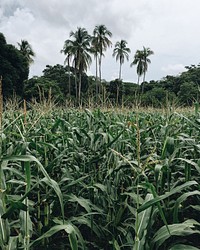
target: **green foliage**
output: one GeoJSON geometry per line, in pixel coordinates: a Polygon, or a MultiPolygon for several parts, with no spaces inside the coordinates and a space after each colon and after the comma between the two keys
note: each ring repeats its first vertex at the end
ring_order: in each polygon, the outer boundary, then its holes
{"type": "Polygon", "coordinates": [[[112,81],[111,81],[109,85],[109,91],[110,95],[109,98],[114,100],[113,103],[114,104],[118,105],[121,104],[122,100],[122,96],[124,91],[123,88],[123,84],[121,80],[120,79],[116,79],[112,81]]]}
{"type": "Polygon", "coordinates": [[[180,87],[180,92],[179,90],[178,95],[180,102],[185,104],[186,105],[190,106],[197,100],[198,100],[199,95],[198,86],[198,85],[192,82],[184,82],[180,87]]]}
{"type": "Polygon", "coordinates": [[[144,106],[161,107],[162,107],[166,100],[167,96],[167,91],[161,87],[155,87],[151,90],[146,92],[142,97],[142,103],[144,106]]]}
{"type": "Polygon", "coordinates": [[[156,107],[162,106],[163,100],[167,97],[170,102],[176,99],[182,105],[186,106],[190,106],[194,103],[199,101],[199,90],[200,82],[199,78],[200,74],[200,65],[197,66],[193,65],[189,67],[186,67],[187,71],[182,73],[178,76],[167,76],[160,81],[152,81],[145,83],[143,87],[144,93],[142,96],[142,103],[147,106],[152,105],[156,107]]]}
{"type": "Polygon", "coordinates": [[[31,45],[27,42],[29,41],[23,40],[21,40],[21,43],[18,43],[19,48],[21,53],[24,57],[28,64],[28,65],[32,63],[34,62],[32,61],[34,61],[32,57],[36,56],[35,55],[35,53],[33,51],[31,45]]]}
{"type": "Polygon", "coordinates": [[[2,33],[0,33],[0,58],[1,64],[0,71],[0,75],[2,75],[3,81],[3,94],[4,98],[8,98],[12,96],[14,92],[15,93],[20,96],[24,95],[23,94],[23,81],[27,79],[29,70],[28,64],[26,60],[19,50],[17,49],[12,45],[6,43],[6,40],[2,33]]]}
{"type": "MultiPolygon", "coordinates": [[[[45,69],[43,71],[43,79],[55,82],[55,85],[57,85],[57,89],[59,89],[58,94],[56,97],[55,95],[56,99],[60,92],[62,93],[61,100],[58,100],[62,102],[63,98],[69,98],[76,97],[77,91],[76,78],[79,78],[79,73],[74,74],[76,72],[75,68],[68,66],[65,67],[61,65],[58,64],[54,66],[47,65],[45,69]]],[[[89,88],[90,82],[90,81],[89,77],[84,73],[82,71],[81,76],[81,91],[83,95],[88,93],[87,92],[89,88]]]]}
{"type": "Polygon", "coordinates": [[[71,67],[65,67],[61,65],[58,64],[54,66],[48,65],[46,65],[46,67],[43,71],[43,75],[45,79],[56,82],[60,90],[65,96],[70,94],[71,95],[75,95],[75,84],[74,69],[71,67]],[[69,78],[70,76],[71,89],[71,93],[69,93],[69,78]]]}
{"type": "Polygon", "coordinates": [[[57,83],[53,80],[49,80],[44,77],[34,77],[24,82],[24,98],[29,101],[33,100],[31,99],[36,99],[37,101],[41,101],[45,99],[49,99],[53,98],[62,103],[64,97],[57,83]]]}

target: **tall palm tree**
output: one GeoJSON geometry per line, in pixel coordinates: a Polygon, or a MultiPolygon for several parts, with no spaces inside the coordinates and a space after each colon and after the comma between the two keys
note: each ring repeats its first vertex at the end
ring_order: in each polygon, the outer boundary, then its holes
{"type": "Polygon", "coordinates": [[[149,56],[154,54],[154,52],[149,48],[145,48],[143,45],[143,82],[145,82],[145,79],[146,73],[148,69],[148,64],[152,63],[150,62],[152,61],[148,58],[149,56]]]}
{"type": "MultiPolygon", "coordinates": [[[[123,84],[121,80],[122,70],[122,64],[123,64],[125,59],[128,60],[129,60],[129,53],[131,52],[130,48],[127,47],[127,41],[123,40],[116,42],[115,47],[113,51],[113,57],[116,57],[116,61],[120,60],[118,61],[120,62],[119,73],[119,80],[117,86],[117,97],[116,95],[117,106],[119,103],[119,93],[120,85],[121,83],[123,88],[123,84]]],[[[122,92],[122,105],[123,103],[123,90],[122,92]]]]}
{"type": "Polygon", "coordinates": [[[101,68],[103,52],[107,50],[106,49],[112,45],[112,42],[108,39],[113,36],[112,35],[111,31],[108,30],[105,25],[96,25],[93,32],[94,37],[96,37],[96,42],[98,47],[99,61],[99,78],[101,83],[101,68]]]}
{"type": "Polygon", "coordinates": [[[29,65],[34,62],[33,57],[35,57],[35,54],[31,46],[27,40],[21,40],[21,43],[18,43],[19,49],[22,54],[23,54],[27,61],[28,65],[29,65]]]}
{"type": "Polygon", "coordinates": [[[86,29],[78,27],[77,31],[73,32],[72,30],[70,33],[70,37],[74,38],[73,39],[69,39],[65,41],[64,48],[67,54],[73,57],[73,65],[75,69],[75,71],[78,71],[79,75],[78,97],[78,101],[80,105],[81,103],[81,82],[82,78],[81,77],[83,72],[87,70],[92,61],[90,54],[89,55],[90,49],[90,44],[91,38],[86,29]]]}
{"type": "Polygon", "coordinates": [[[96,86],[96,97],[97,99],[98,91],[98,57],[100,53],[100,52],[98,44],[98,38],[94,36],[91,39],[91,52],[94,56],[96,67],[96,74],[95,78],[96,86]]]}
{"type": "Polygon", "coordinates": [[[67,64],[68,70],[68,82],[69,80],[68,91],[70,97],[71,95],[71,85],[70,70],[70,64],[73,56],[70,50],[68,49],[71,47],[67,45],[69,45],[67,41],[69,40],[66,40],[64,44],[64,46],[62,50],[60,52],[65,54],[66,56],[64,63],[65,64],[67,64]]]}
{"type": "Polygon", "coordinates": [[[116,57],[116,61],[120,60],[119,61],[120,63],[119,74],[119,80],[121,80],[122,64],[123,64],[125,59],[129,60],[129,53],[131,52],[130,48],[127,47],[127,41],[123,40],[116,42],[115,47],[113,51],[113,57],[117,56],[116,57]]]}
{"type": "Polygon", "coordinates": [[[134,56],[134,59],[130,66],[137,65],[138,82],[138,86],[139,84],[139,80],[142,75],[143,75],[143,79],[142,92],[143,92],[144,85],[146,73],[148,69],[148,64],[151,63],[151,60],[148,58],[149,56],[154,54],[154,52],[149,48],[145,48],[143,45],[143,50],[137,50],[134,56]]]}
{"type": "Polygon", "coordinates": [[[134,56],[134,58],[131,64],[130,65],[131,67],[135,65],[137,65],[137,69],[136,69],[138,77],[138,81],[137,82],[139,86],[139,84],[140,78],[144,72],[143,55],[143,51],[139,50],[137,50],[134,56]]]}

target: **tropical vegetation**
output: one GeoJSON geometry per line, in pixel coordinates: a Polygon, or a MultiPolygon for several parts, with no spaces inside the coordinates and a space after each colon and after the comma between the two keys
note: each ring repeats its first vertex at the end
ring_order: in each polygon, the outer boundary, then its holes
{"type": "Polygon", "coordinates": [[[167,76],[158,81],[152,80],[147,83],[146,78],[148,67],[151,62],[150,57],[155,53],[150,48],[146,47],[135,52],[130,67],[135,66],[138,77],[137,83],[125,82],[122,77],[122,66],[131,56],[131,51],[126,40],[122,39],[116,42],[113,51],[113,56],[119,63],[119,77],[109,82],[102,78],[102,59],[106,51],[112,44],[112,32],[104,25],[96,25],[91,36],[85,28],[78,27],[76,31],[71,31],[61,50],[65,57],[64,62],[65,65],[46,65],[42,76],[35,76],[28,79],[29,69],[34,60],[35,54],[30,43],[26,40],[22,40],[18,43],[19,49],[12,45],[7,44],[3,34],[0,35],[1,51],[0,55],[2,64],[1,62],[0,74],[3,80],[3,92],[4,100],[11,98],[15,95],[22,100],[33,101],[34,99],[41,100],[41,96],[46,97],[50,95],[55,99],[58,104],[62,105],[67,102],[70,106],[89,107],[111,107],[115,106],[120,107],[148,106],[160,108],[169,104],[173,106],[190,106],[199,102],[199,87],[200,83],[199,78],[200,66],[196,65],[186,66],[186,71],[176,76],[167,76]],[[87,72],[94,58],[95,64],[95,76],[88,76],[87,72]]]}
{"type": "Polygon", "coordinates": [[[29,66],[26,59],[19,50],[12,45],[8,44],[7,43],[5,38],[3,34],[1,32],[0,34],[0,63],[1,61],[0,68],[0,76],[2,76],[3,82],[3,93],[4,97],[11,97],[14,93],[19,96],[23,96],[23,86],[24,82],[28,77],[29,70],[29,66]]]}
{"type": "Polygon", "coordinates": [[[138,83],[123,82],[122,65],[129,59],[131,50],[124,39],[117,41],[113,49],[113,56],[119,64],[119,77],[109,82],[102,78],[102,59],[111,45],[112,32],[104,25],[96,25],[91,36],[85,28],[78,27],[76,31],[71,31],[60,52],[64,54],[64,65],[46,65],[42,75],[28,78],[30,68],[35,56],[31,44],[26,40],[21,40],[17,47],[7,44],[5,37],[0,32],[0,206],[0,249],[5,250],[23,249],[28,250],[60,249],[107,250],[175,250],[182,249],[193,250],[200,249],[200,176],[200,118],[199,103],[200,65],[186,66],[186,71],[177,76],[167,76],[159,81],[146,81],[146,73],[151,62],[150,57],[154,53],[148,46],[135,52],[130,66],[135,66],[138,77],[138,83]],[[88,76],[88,70],[94,58],[96,68],[95,76],[88,76]]]}

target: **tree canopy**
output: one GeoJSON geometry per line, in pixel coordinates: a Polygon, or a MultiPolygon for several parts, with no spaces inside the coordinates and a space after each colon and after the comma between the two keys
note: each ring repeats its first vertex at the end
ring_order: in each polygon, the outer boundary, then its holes
{"type": "Polygon", "coordinates": [[[0,35],[0,60],[1,64],[0,71],[0,75],[2,76],[3,90],[3,94],[4,98],[7,98],[11,96],[15,93],[20,96],[23,96],[23,81],[27,79],[28,78],[29,66],[25,58],[15,46],[8,44],[7,43],[5,38],[3,34],[1,32],[0,35]]]}

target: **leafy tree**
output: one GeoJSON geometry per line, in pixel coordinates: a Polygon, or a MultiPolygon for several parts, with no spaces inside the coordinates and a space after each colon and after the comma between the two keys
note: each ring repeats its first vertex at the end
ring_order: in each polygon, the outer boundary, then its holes
{"type": "Polygon", "coordinates": [[[123,97],[124,95],[123,101],[123,105],[125,105],[129,107],[131,107],[135,101],[135,94],[137,93],[138,89],[138,85],[136,83],[128,82],[123,82],[123,97]]]}
{"type": "Polygon", "coordinates": [[[166,100],[167,91],[161,87],[157,87],[153,88],[153,89],[149,91],[144,94],[143,93],[142,100],[142,104],[145,106],[162,107],[163,104],[166,100]]]}
{"type": "Polygon", "coordinates": [[[23,81],[27,79],[28,77],[28,65],[26,60],[19,50],[12,45],[6,43],[6,39],[2,33],[0,33],[0,63],[1,61],[0,74],[4,80],[2,80],[3,86],[3,92],[4,98],[8,98],[12,96],[14,92],[15,93],[19,96],[23,96],[23,81]]]}
{"type": "Polygon", "coordinates": [[[63,100],[63,95],[59,87],[55,81],[54,80],[50,80],[42,76],[43,77],[34,77],[24,82],[24,96],[27,100],[32,101],[30,100],[35,99],[38,101],[49,100],[49,98],[53,98],[60,101],[61,103],[63,100]]]}
{"type": "MultiPolygon", "coordinates": [[[[70,79],[70,85],[72,80],[72,84],[74,81],[73,72],[72,74],[71,72],[72,68],[65,67],[61,65],[58,64],[53,66],[49,65],[46,65],[46,67],[43,71],[43,77],[51,81],[55,81],[59,87],[63,94],[63,95],[72,94],[71,87],[70,88],[70,93],[68,87],[69,83],[69,74],[72,75],[72,76],[70,76],[72,79],[70,79]]],[[[75,90],[75,86],[73,86],[74,88],[75,90]]]]}
{"type": "Polygon", "coordinates": [[[160,82],[160,86],[161,85],[167,90],[173,92],[177,95],[180,89],[180,86],[178,77],[174,76],[167,75],[167,76],[163,78],[160,82]]]}
{"type": "Polygon", "coordinates": [[[125,40],[121,40],[121,41],[116,42],[115,47],[113,51],[113,57],[117,56],[116,57],[116,61],[118,61],[118,59],[120,63],[119,74],[119,78],[121,81],[121,72],[122,64],[123,64],[125,59],[129,60],[129,53],[131,52],[130,48],[127,47],[127,42],[125,40]]]}
{"type": "Polygon", "coordinates": [[[95,96],[96,92],[96,77],[94,76],[87,76],[87,87],[88,85],[87,90],[87,94],[90,100],[95,96]]]}
{"type": "MultiPolygon", "coordinates": [[[[160,87],[161,86],[160,82],[152,80],[149,82],[145,82],[145,83],[144,87],[142,82],[141,86],[143,89],[143,93],[145,93],[152,90],[154,88],[160,87]]],[[[164,89],[164,86],[163,87],[164,89]]]]}
{"type": "Polygon", "coordinates": [[[6,41],[6,39],[4,35],[2,34],[4,33],[0,33],[0,42],[1,46],[3,46],[7,44],[6,41]]]}
{"type": "Polygon", "coordinates": [[[192,105],[194,101],[200,101],[198,100],[199,98],[199,94],[198,85],[193,82],[184,82],[180,87],[180,91],[178,92],[178,96],[181,103],[187,105],[192,105]]]}
{"type": "MultiPolygon", "coordinates": [[[[57,65],[52,66],[48,65],[46,67],[43,71],[43,77],[48,80],[56,82],[60,90],[65,98],[70,98],[70,101],[74,100],[76,96],[76,92],[75,73],[75,69],[72,67],[65,66],[57,64],[57,65]],[[71,87],[70,88],[70,93],[68,87],[70,83],[71,87]],[[69,78],[69,73],[70,75],[70,81],[69,78]]],[[[84,73],[82,73],[81,80],[82,84],[81,85],[81,93],[86,95],[88,88],[89,83],[90,81],[88,76],[84,73]]]]}
{"type": "Polygon", "coordinates": [[[122,100],[123,90],[122,80],[118,79],[116,79],[110,82],[110,88],[109,90],[111,94],[111,97],[114,97],[116,101],[117,105],[119,105],[119,102],[122,100]]]}

